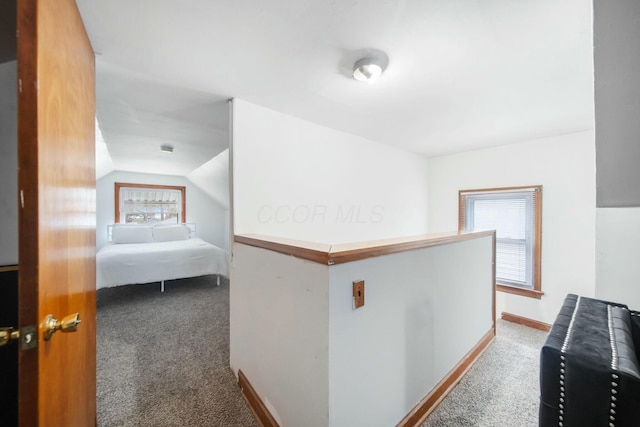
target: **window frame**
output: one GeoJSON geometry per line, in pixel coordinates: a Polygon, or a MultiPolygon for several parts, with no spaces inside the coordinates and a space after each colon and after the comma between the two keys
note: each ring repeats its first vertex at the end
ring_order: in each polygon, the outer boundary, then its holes
{"type": "Polygon", "coordinates": [[[501,283],[496,282],[496,290],[503,292],[539,299],[544,295],[541,285],[541,260],[542,238],[542,185],[532,185],[530,186],[506,187],[459,190],[458,199],[458,231],[462,232],[466,231],[466,227],[465,223],[467,215],[466,209],[467,205],[467,196],[470,194],[497,194],[511,192],[521,192],[529,190],[532,192],[532,199],[534,204],[533,213],[532,248],[532,256],[531,277],[532,289],[501,283]]]}
{"type": "Polygon", "coordinates": [[[114,202],[115,213],[114,215],[115,223],[119,224],[121,220],[120,209],[120,192],[121,188],[132,188],[166,190],[181,191],[181,204],[180,223],[186,223],[186,187],[183,186],[160,185],[116,182],[114,184],[115,189],[114,194],[115,197],[114,202]]]}

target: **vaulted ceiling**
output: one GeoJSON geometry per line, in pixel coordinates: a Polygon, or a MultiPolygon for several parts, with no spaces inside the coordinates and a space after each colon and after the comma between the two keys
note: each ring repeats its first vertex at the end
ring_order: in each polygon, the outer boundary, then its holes
{"type": "MultiPolygon", "coordinates": [[[[592,4],[590,0],[481,0],[76,0],[98,59],[98,119],[114,162],[133,152],[138,159],[148,153],[158,156],[160,143],[185,144],[185,157],[203,162],[223,149],[227,121],[225,99],[235,97],[366,138],[432,156],[593,128],[592,4]],[[383,76],[372,85],[350,79],[353,63],[373,48],[386,52],[390,62],[383,76]]],[[[184,170],[193,167],[185,158],[184,170]]]]}

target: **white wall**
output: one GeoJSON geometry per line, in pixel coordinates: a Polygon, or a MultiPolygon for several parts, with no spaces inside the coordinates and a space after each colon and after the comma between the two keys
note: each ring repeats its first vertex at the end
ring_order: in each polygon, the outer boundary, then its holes
{"type": "Polygon", "coordinates": [[[399,253],[330,267],[329,366],[329,384],[330,426],[392,426],[397,424],[480,340],[492,327],[492,237],[481,238],[452,244],[399,253]],[[352,282],[356,280],[365,280],[365,305],[357,310],[352,309],[352,282]]]}
{"type": "Polygon", "coordinates": [[[640,207],[635,208],[601,208],[597,210],[596,297],[602,299],[627,304],[631,309],[640,310],[640,207]]]}
{"type": "Polygon", "coordinates": [[[231,274],[230,355],[232,370],[242,370],[281,426],[395,426],[480,340],[492,327],[492,236],[484,236],[472,240],[329,266],[242,244],[235,243],[231,274]],[[352,284],[353,280],[365,280],[365,306],[356,310],[352,309],[352,284]]]}
{"type": "Polygon", "coordinates": [[[223,207],[184,177],[165,175],[158,175],[118,171],[114,171],[97,180],[96,189],[97,206],[96,231],[97,235],[96,244],[98,249],[106,243],[107,225],[114,223],[114,183],[119,182],[164,185],[177,185],[186,187],[186,221],[196,223],[197,229],[197,236],[215,245],[228,250],[229,220],[229,211],[223,207]]]}
{"type": "Polygon", "coordinates": [[[17,151],[18,146],[17,137],[17,61],[11,61],[0,64],[0,180],[2,187],[0,194],[0,246],[0,265],[18,265],[18,184],[17,151]]]}
{"type": "Polygon", "coordinates": [[[115,170],[113,161],[109,152],[100,128],[100,125],[96,116],[95,123],[95,158],[96,180],[101,178],[115,170]]]}
{"type": "Polygon", "coordinates": [[[338,243],[426,233],[428,209],[426,161],[424,157],[321,126],[234,98],[233,107],[233,165],[235,234],[255,233],[317,242],[338,243]]]}
{"type": "Polygon", "coordinates": [[[429,159],[429,232],[457,230],[458,204],[458,191],[463,189],[486,188],[531,185],[543,185],[542,250],[542,289],[545,294],[540,300],[498,292],[497,307],[498,316],[503,311],[552,324],[567,293],[575,293],[586,296],[593,296],[595,291],[595,236],[596,230],[595,193],[595,152],[593,131],[578,133],[512,144],[498,147],[429,159]]]}
{"type": "Polygon", "coordinates": [[[483,236],[471,240],[328,266],[264,249],[235,243],[231,272],[230,357],[233,371],[242,370],[281,426],[394,426],[417,405],[432,389],[492,328],[492,236],[483,236]],[[356,280],[365,280],[365,306],[354,310],[352,306],[352,282],[356,280]]]}
{"type": "Polygon", "coordinates": [[[329,313],[328,288],[329,274],[327,266],[266,250],[235,243],[231,272],[230,303],[230,363],[234,371],[242,370],[280,426],[328,426],[328,319],[329,313]]]}

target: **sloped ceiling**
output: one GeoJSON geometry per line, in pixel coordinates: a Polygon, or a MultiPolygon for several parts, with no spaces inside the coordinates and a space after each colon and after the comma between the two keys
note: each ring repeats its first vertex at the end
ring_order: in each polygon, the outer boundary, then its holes
{"type": "MultiPolygon", "coordinates": [[[[591,0],[470,1],[466,0],[232,0],[77,0],[93,46],[103,62],[137,73],[156,83],[224,97],[238,97],[257,104],[374,140],[432,156],[593,128],[593,93],[591,0]],[[390,64],[380,80],[371,86],[350,79],[351,65],[369,49],[380,49],[388,55],[390,64]]],[[[110,131],[104,126],[105,139],[110,140],[110,131]]],[[[160,86],[150,85],[149,90],[158,90],[160,86]]]]}
{"type": "Polygon", "coordinates": [[[229,150],[226,149],[208,162],[188,174],[186,178],[207,194],[221,206],[225,209],[229,209],[230,205],[229,192],[229,150]]]}
{"type": "Polygon", "coordinates": [[[97,117],[99,128],[107,147],[114,169],[147,173],[184,176],[216,156],[228,147],[229,123],[228,103],[226,98],[202,92],[155,81],[151,78],[107,63],[98,56],[96,77],[97,117]],[[173,146],[173,153],[169,154],[160,150],[162,145],[173,146]]]}

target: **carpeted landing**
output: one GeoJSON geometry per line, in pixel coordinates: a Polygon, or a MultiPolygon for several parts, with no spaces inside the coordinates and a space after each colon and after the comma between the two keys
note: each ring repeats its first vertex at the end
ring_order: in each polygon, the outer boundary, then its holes
{"type": "Polygon", "coordinates": [[[497,326],[497,335],[494,341],[452,391],[421,426],[423,427],[538,427],[539,386],[539,355],[547,333],[498,319],[497,326]]]}
{"type": "Polygon", "coordinates": [[[240,392],[229,364],[229,283],[224,278],[220,287],[216,286],[214,276],[164,282],[166,292],[160,293],[159,284],[135,285],[97,290],[97,387],[98,427],[142,426],[204,426],[245,427],[257,425],[240,392]]]}
{"type": "MultiPolygon", "coordinates": [[[[166,293],[160,293],[158,284],[124,286],[98,290],[97,356],[98,422],[99,427],[154,426],[202,426],[251,427],[257,425],[240,392],[229,364],[229,282],[223,279],[220,287],[215,286],[215,276],[166,282],[166,293]]],[[[496,339],[456,387],[423,424],[422,427],[537,427],[539,352],[547,333],[499,320],[496,339]]]]}

